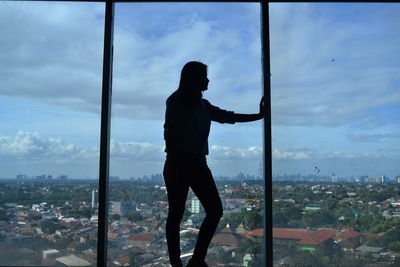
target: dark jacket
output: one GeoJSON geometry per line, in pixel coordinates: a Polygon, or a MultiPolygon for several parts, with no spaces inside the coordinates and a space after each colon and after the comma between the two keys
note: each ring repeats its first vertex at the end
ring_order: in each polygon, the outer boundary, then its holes
{"type": "Polygon", "coordinates": [[[184,92],[178,90],[169,96],[166,102],[166,108],[164,128],[164,137],[166,144],[166,152],[170,155],[190,155],[199,156],[208,155],[208,138],[210,130],[211,121],[215,121],[221,123],[235,123],[234,118],[234,112],[223,110],[213,105],[208,101],[200,97],[194,97],[184,92]]]}

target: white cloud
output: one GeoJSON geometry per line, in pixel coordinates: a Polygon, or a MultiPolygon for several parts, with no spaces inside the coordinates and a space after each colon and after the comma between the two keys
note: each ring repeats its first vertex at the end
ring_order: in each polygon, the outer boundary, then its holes
{"type": "MultiPolygon", "coordinates": [[[[14,136],[0,136],[0,155],[2,166],[0,176],[4,177],[5,173],[20,172],[20,168],[29,169],[29,173],[42,173],[49,169],[52,173],[67,173],[72,177],[78,177],[87,176],[96,177],[98,169],[99,152],[98,148],[83,148],[59,138],[48,137],[35,132],[28,132],[20,131],[14,136]]],[[[273,148],[272,154],[274,162],[273,169],[284,171],[299,168],[305,168],[317,163],[330,165],[326,162],[343,162],[343,168],[351,169],[353,162],[365,162],[384,162],[388,160],[398,160],[397,156],[389,155],[387,151],[381,150],[376,153],[338,151],[321,151],[301,146],[285,150],[273,148]]],[[[112,175],[126,177],[148,175],[162,172],[162,168],[165,158],[164,147],[149,143],[132,141],[122,142],[111,140],[110,166],[112,175]]],[[[213,145],[210,149],[209,162],[211,169],[220,175],[235,175],[240,172],[251,173],[257,173],[263,158],[263,151],[261,147],[253,146],[239,148],[235,147],[213,145]]]]}
{"type": "Polygon", "coordinates": [[[130,160],[137,160],[145,162],[148,161],[161,161],[165,156],[163,147],[159,147],[155,145],[149,143],[131,142],[119,142],[115,140],[110,140],[110,156],[112,160],[119,160],[123,159],[130,160]]]}
{"type": "Polygon", "coordinates": [[[319,158],[324,159],[365,159],[376,158],[380,158],[382,157],[381,155],[377,153],[357,152],[325,152],[325,151],[320,153],[319,158]]]}
{"type": "Polygon", "coordinates": [[[5,158],[12,158],[16,160],[21,159],[36,161],[44,160],[47,161],[52,161],[56,163],[62,163],[73,160],[92,160],[98,158],[98,152],[94,149],[83,149],[73,144],[68,144],[63,140],[59,138],[55,138],[47,137],[35,132],[28,132],[20,131],[14,136],[0,136],[0,155],[5,158]]]}
{"type": "Polygon", "coordinates": [[[254,146],[253,146],[246,148],[235,148],[224,146],[212,145],[210,151],[210,158],[214,160],[260,160],[263,154],[262,152],[262,148],[254,146]]]}
{"type": "MultiPolygon", "coordinates": [[[[57,160],[57,162],[62,162],[82,160],[97,160],[99,155],[99,148],[82,148],[76,145],[66,143],[63,139],[48,137],[35,132],[28,132],[20,131],[14,136],[0,136],[0,156],[9,158],[20,159],[45,160],[57,160]]],[[[126,160],[140,162],[162,162],[165,157],[164,146],[159,146],[145,142],[120,142],[116,140],[110,140],[110,158],[114,161],[126,160]]],[[[362,158],[381,157],[379,154],[355,152],[331,151],[319,151],[301,146],[298,146],[285,151],[277,148],[273,148],[272,155],[274,160],[281,160],[292,159],[296,160],[309,159],[316,159],[339,158],[347,159],[362,158]]],[[[211,145],[209,158],[213,161],[230,161],[234,162],[238,160],[261,160],[263,156],[263,151],[262,147],[252,146],[245,148],[238,148],[225,146],[211,145]]]]}
{"type": "Polygon", "coordinates": [[[272,156],[274,160],[306,160],[304,159],[312,160],[335,159],[363,159],[380,158],[383,156],[378,153],[358,152],[336,151],[320,151],[303,147],[296,147],[298,148],[293,148],[286,151],[281,150],[273,147],[272,156]]]}
{"type": "Polygon", "coordinates": [[[273,149],[272,154],[273,159],[281,160],[286,159],[294,159],[296,160],[301,159],[305,159],[309,158],[309,154],[305,152],[298,152],[282,151],[278,149],[274,148],[276,149],[273,149]]]}
{"type": "MultiPolygon", "coordinates": [[[[37,160],[57,160],[57,162],[62,162],[82,160],[91,160],[98,159],[99,153],[99,148],[83,148],[73,144],[69,144],[60,138],[47,137],[36,132],[28,132],[20,131],[14,136],[0,136],[0,156],[7,158],[37,160]]],[[[153,144],[140,142],[119,142],[115,140],[110,140],[110,157],[114,160],[121,160],[125,159],[129,160],[152,161],[150,160],[162,161],[164,154],[164,147],[160,147],[153,144]]]]}

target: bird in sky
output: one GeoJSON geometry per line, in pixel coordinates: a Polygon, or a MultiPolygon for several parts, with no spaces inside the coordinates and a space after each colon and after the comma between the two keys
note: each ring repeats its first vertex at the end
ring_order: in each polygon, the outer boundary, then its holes
{"type": "Polygon", "coordinates": [[[318,167],[315,167],[314,169],[318,174],[320,171],[318,167]]]}

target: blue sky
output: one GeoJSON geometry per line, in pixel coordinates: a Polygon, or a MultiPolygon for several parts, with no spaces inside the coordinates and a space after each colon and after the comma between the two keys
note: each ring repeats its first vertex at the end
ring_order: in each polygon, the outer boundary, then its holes
{"type": "MultiPolygon", "coordinates": [[[[315,166],[319,166],[322,175],[336,174],[342,177],[366,175],[373,177],[380,175],[399,176],[400,140],[400,32],[399,3],[272,3],[270,9],[273,146],[273,174],[313,173],[315,166]]],[[[21,173],[29,175],[52,174],[56,176],[64,173],[74,178],[97,177],[100,111],[104,7],[102,3],[16,2],[0,2],[0,46],[3,52],[0,56],[0,152],[0,177],[13,177],[21,173]]],[[[261,66],[260,9],[257,3],[122,3],[115,6],[114,72],[111,145],[111,174],[126,178],[161,173],[164,159],[162,129],[166,97],[176,89],[183,64],[191,60],[201,60],[209,66],[210,86],[204,97],[218,107],[243,113],[256,112],[261,94],[261,66]]],[[[213,124],[210,139],[209,164],[215,175],[257,174],[262,157],[262,123],[258,121],[246,124],[228,125],[213,124]]]]}

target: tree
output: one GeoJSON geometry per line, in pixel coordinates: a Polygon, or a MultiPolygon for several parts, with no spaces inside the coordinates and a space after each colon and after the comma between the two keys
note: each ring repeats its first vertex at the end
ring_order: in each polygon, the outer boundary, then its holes
{"type": "Polygon", "coordinates": [[[43,238],[39,237],[31,237],[26,239],[18,241],[19,248],[20,247],[26,248],[38,251],[48,249],[52,247],[52,243],[43,238]]]}
{"type": "Polygon", "coordinates": [[[51,220],[46,220],[41,223],[41,228],[44,233],[49,234],[54,234],[56,230],[65,229],[67,229],[67,227],[58,223],[56,220],[56,222],[51,220]]]}
{"type": "Polygon", "coordinates": [[[329,239],[323,243],[316,249],[315,254],[318,257],[325,260],[327,263],[332,264],[336,266],[339,266],[341,261],[342,261],[342,256],[344,255],[343,251],[339,245],[335,243],[332,239],[329,239]]]}
{"type": "Polygon", "coordinates": [[[127,215],[127,219],[131,221],[141,221],[143,220],[143,216],[139,213],[141,212],[133,211],[135,212],[132,212],[128,214],[127,215]]]}
{"type": "Polygon", "coordinates": [[[317,210],[319,211],[311,212],[307,212],[303,215],[302,220],[303,224],[306,228],[308,226],[313,227],[325,227],[330,226],[335,224],[335,219],[330,212],[323,210],[317,210]]]}
{"type": "Polygon", "coordinates": [[[232,260],[232,258],[229,252],[227,252],[220,246],[218,246],[217,249],[217,253],[216,253],[218,258],[222,263],[227,264],[231,262],[232,260]]]}
{"type": "MultiPolygon", "coordinates": [[[[379,246],[385,247],[389,245],[390,243],[395,242],[399,242],[400,238],[400,229],[397,229],[386,232],[381,238],[380,238],[378,242],[381,245],[379,246]]],[[[395,245],[391,245],[394,246],[395,248],[395,245]]]]}
{"type": "Polygon", "coordinates": [[[67,236],[69,237],[65,237],[58,239],[55,243],[55,248],[58,249],[66,249],[69,243],[70,244],[73,240],[72,236],[67,236]]]}
{"type": "Polygon", "coordinates": [[[253,229],[262,228],[263,226],[263,219],[261,211],[253,210],[251,211],[245,211],[244,213],[243,222],[247,229],[253,229]]]}
{"type": "Polygon", "coordinates": [[[398,252],[400,252],[400,242],[391,242],[388,244],[388,248],[393,251],[398,252]]]}
{"type": "Polygon", "coordinates": [[[138,257],[140,254],[140,252],[135,251],[131,251],[128,256],[129,256],[129,263],[131,267],[138,267],[142,266],[141,262],[138,257]]]}
{"type": "Polygon", "coordinates": [[[273,223],[274,227],[287,227],[288,222],[288,218],[286,217],[284,212],[283,211],[279,211],[275,213],[274,212],[273,219],[273,223]]]}
{"type": "Polygon", "coordinates": [[[326,266],[326,264],[320,256],[317,256],[312,253],[308,251],[301,251],[297,252],[292,255],[294,263],[296,264],[295,266],[326,266]]]}
{"type": "Polygon", "coordinates": [[[396,257],[392,265],[393,266],[400,266],[400,257],[398,257],[400,256],[396,257]]]}
{"type": "Polygon", "coordinates": [[[122,215],[116,214],[112,214],[110,217],[111,220],[113,221],[120,220],[121,216],[122,215]]]}
{"type": "Polygon", "coordinates": [[[253,254],[254,258],[249,262],[249,267],[256,267],[263,266],[263,260],[261,254],[253,254]]]}
{"type": "Polygon", "coordinates": [[[4,210],[0,209],[0,221],[9,221],[9,217],[4,210]]]}
{"type": "MultiPolygon", "coordinates": [[[[237,252],[241,254],[245,254],[247,253],[252,254],[253,250],[256,250],[253,247],[257,244],[249,239],[246,239],[244,242],[240,243],[237,249],[237,252]]],[[[258,251],[257,253],[259,253],[258,251]]]]}

